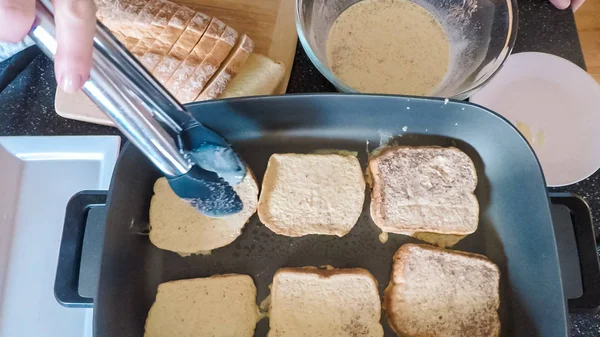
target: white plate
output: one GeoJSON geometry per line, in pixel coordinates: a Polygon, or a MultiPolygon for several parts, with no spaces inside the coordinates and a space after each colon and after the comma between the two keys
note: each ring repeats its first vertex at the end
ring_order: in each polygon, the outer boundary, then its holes
{"type": "Polygon", "coordinates": [[[513,123],[529,141],[539,159],[549,186],[563,186],[580,181],[590,176],[600,168],[600,85],[588,74],[576,65],[562,58],[549,54],[533,52],[527,52],[511,55],[496,76],[484,87],[471,97],[470,101],[488,108],[501,114],[513,123]]]}
{"type": "Polygon", "coordinates": [[[78,191],[89,189],[108,189],[112,173],[119,150],[120,138],[113,136],[88,137],[0,137],[0,337],[32,336],[92,337],[92,309],[63,308],[55,299],[53,289],[66,205],[68,200],[78,191]]]}

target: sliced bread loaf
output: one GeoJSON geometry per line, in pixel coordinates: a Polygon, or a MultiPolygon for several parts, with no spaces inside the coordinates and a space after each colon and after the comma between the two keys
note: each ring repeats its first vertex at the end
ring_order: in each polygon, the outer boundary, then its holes
{"type": "Polygon", "coordinates": [[[248,173],[242,182],[234,187],[243,202],[244,206],[241,212],[230,216],[219,218],[211,218],[203,215],[186,202],[182,200],[173,192],[165,178],[158,179],[154,186],[154,195],[151,200],[150,211],[150,241],[159,248],[176,252],[183,255],[202,253],[227,245],[237,238],[250,217],[255,213],[257,205],[258,187],[252,172],[248,169],[248,173]]]}
{"type": "Polygon", "coordinates": [[[370,159],[369,166],[373,182],[371,202],[371,215],[375,224],[385,232],[407,234],[418,232],[464,235],[472,233],[477,229],[479,210],[477,199],[473,193],[477,183],[477,178],[474,164],[465,153],[455,148],[429,147],[407,147],[397,146],[384,149],[380,154],[370,159]]]}
{"type": "Polygon", "coordinates": [[[145,326],[144,337],[204,336],[225,337],[253,337],[257,321],[261,318],[256,302],[256,288],[252,279],[246,275],[229,274],[210,277],[175,281],[159,284],[156,300],[149,311],[145,326]]]}
{"type": "Polygon", "coordinates": [[[347,156],[335,154],[273,154],[269,160],[263,180],[258,209],[260,221],[277,234],[296,237],[312,234],[319,234],[343,236],[347,234],[357,222],[363,208],[365,183],[358,159],[353,156],[347,156]]]}
{"type": "Polygon", "coordinates": [[[97,16],[114,34],[117,38],[170,93],[183,103],[194,101],[226,97],[272,94],[283,77],[285,69],[280,65],[261,55],[252,55],[253,43],[250,37],[243,35],[239,40],[237,31],[215,18],[208,22],[209,17],[184,6],[165,0],[95,0],[98,8],[97,16]]]}
{"type": "Polygon", "coordinates": [[[384,306],[390,325],[399,336],[408,337],[426,336],[437,337],[498,337],[500,330],[500,323],[497,311],[500,303],[499,292],[499,283],[500,275],[498,267],[485,256],[469,253],[447,250],[426,245],[404,244],[394,255],[390,282],[385,291],[384,306]]]}
{"type": "Polygon", "coordinates": [[[383,337],[383,329],[380,323],[381,311],[381,304],[376,280],[367,270],[358,268],[344,269],[330,269],[324,270],[311,267],[305,268],[284,268],[277,271],[274,276],[271,291],[271,297],[269,313],[270,321],[270,330],[267,337],[295,337],[316,336],[339,337],[359,336],[370,337],[383,337]]]}

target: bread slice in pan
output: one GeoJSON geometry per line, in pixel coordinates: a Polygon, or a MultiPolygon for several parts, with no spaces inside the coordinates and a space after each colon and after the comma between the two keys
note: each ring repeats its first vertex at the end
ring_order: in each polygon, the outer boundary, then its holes
{"type": "Polygon", "coordinates": [[[148,51],[140,58],[140,62],[148,71],[152,72],[162,59],[166,56],[183,32],[190,21],[195,16],[196,12],[184,6],[180,6],[179,10],[177,11],[169,21],[168,25],[156,39],[148,51]]]}
{"type": "Polygon", "coordinates": [[[159,248],[176,252],[183,255],[202,253],[225,246],[232,242],[240,235],[243,228],[248,220],[256,212],[258,193],[258,186],[252,173],[250,169],[242,182],[234,187],[243,202],[244,206],[240,213],[222,218],[211,218],[203,215],[194,208],[180,198],[173,192],[165,178],[161,178],[156,181],[150,207],[150,241],[159,248]]]}
{"type": "Polygon", "coordinates": [[[237,31],[229,26],[228,25],[210,52],[204,59],[189,78],[185,86],[180,90],[174,92],[176,98],[181,102],[191,102],[195,100],[208,82],[217,71],[223,62],[227,57],[236,43],[239,35],[237,31]]]}
{"type": "Polygon", "coordinates": [[[202,36],[205,32],[211,20],[209,16],[198,12],[192,19],[173,47],[169,52],[156,67],[153,72],[154,77],[162,84],[165,84],[171,76],[200,40],[202,36]]]}
{"type": "Polygon", "coordinates": [[[188,85],[190,77],[194,74],[195,70],[199,67],[212,50],[227,27],[222,21],[214,17],[209,24],[208,28],[199,41],[189,54],[170,77],[165,86],[171,93],[177,93],[188,85]]]}
{"type": "Polygon", "coordinates": [[[385,232],[405,234],[411,234],[415,232],[424,232],[444,234],[467,235],[477,230],[479,210],[477,199],[473,193],[477,183],[477,178],[474,164],[465,153],[455,148],[431,147],[413,147],[393,146],[385,149],[378,155],[370,159],[369,166],[373,182],[371,202],[371,215],[374,222],[385,232]]]}
{"type": "Polygon", "coordinates": [[[253,337],[256,324],[261,317],[256,302],[256,288],[252,279],[246,275],[229,274],[210,277],[174,281],[160,284],[157,291],[156,299],[149,312],[145,326],[144,337],[204,336],[225,337],[253,337]]]}
{"type": "Polygon", "coordinates": [[[369,337],[383,337],[383,329],[380,323],[381,311],[381,304],[376,280],[367,270],[358,268],[344,269],[331,269],[325,270],[308,267],[306,268],[284,268],[277,271],[274,276],[271,292],[271,299],[269,312],[270,322],[270,330],[267,337],[321,336],[336,337],[360,336],[369,337]]]}
{"type": "Polygon", "coordinates": [[[500,273],[498,267],[485,256],[469,253],[447,250],[426,245],[406,244],[398,249],[394,256],[390,283],[384,293],[384,307],[390,325],[399,336],[408,337],[424,336],[439,337],[497,337],[500,332],[500,323],[497,311],[500,303],[499,292],[500,273]]]}
{"type": "Polygon", "coordinates": [[[285,72],[285,68],[283,64],[274,61],[262,55],[255,53],[251,53],[244,66],[240,71],[229,83],[219,98],[240,97],[250,96],[267,95],[273,94],[283,79],[285,72]]]}
{"type": "Polygon", "coordinates": [[[261,222],[274,232],[281,235],[296,237],[312,234],[319,234],[343,236],[349,232],[357,222],[363,208],[365,183],[358,159],[353,156],[333,154],[273,154],[269,160],[263,180],[259,203],[258,212],[261,222]]]}
{"type": "Polygon", "coordinates": [[[195,100],[200,101],[215,99],[222,93],[224,92],[231,79],[233,79],[244,66],[250,54],[254,48],[254,43],[248,35],[244,34],[240,38],[238,42],[229,55],[223,62],[219,70],[217,71],[206,85],[200,94],[195,100]]]}

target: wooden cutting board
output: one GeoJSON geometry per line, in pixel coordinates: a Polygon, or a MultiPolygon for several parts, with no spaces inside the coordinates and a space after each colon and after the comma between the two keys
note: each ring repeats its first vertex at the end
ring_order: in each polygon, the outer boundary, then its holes
{"type": "MultiPolygon", "coordinates": [[[[275,94],[284,94],[288,84],[297,45],[297,36],[294,13],[295,9],[295,0],[171,0],[179,4],[185,5],[193,9],[218,18],[238,31],[246,33],[255,41],[255,51],[285,65],[286,73],[280,86],[275,94]]],[[[112,121],[92,102],[81,92],[74,94],[68,94],[58,89],[56,93],[55,108],[57,113],[63,117],[88,122],[105,125],[113,125],[112,121]]]]}

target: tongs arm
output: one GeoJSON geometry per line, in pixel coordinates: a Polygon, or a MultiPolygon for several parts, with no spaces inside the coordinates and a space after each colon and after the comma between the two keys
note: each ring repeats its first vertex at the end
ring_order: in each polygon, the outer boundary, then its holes
{"type": "MultiPolygon", "coordinates": [[[[172,136],[152,117],[152,113],[176,135],[181,131],[180,125],[185,125],[185,120],[176,121],[166,112],[174,106],[185,114],[174,114],[175,117],[184,118],[189,115],[147,72],[131,55],[124,50],[104,26],[98,22],[94,39],[93,66],[89,80],[83,85],[83,91],[110,117],[129,140],[133,142],[166,176],[179,176],[188,172],[192,165],[178,148],[172,136]],[[128,67],[137,67],[137,71],[129,71],[128,67]],[[155,105],[164,105],[158,109],[155,105]]],[[[36,11],[37,18],[30,35],[40,48],[49,56],[55,56],[57,47],[54,19],[51,5],[44,1],[38,1],[36,11]]]]}

